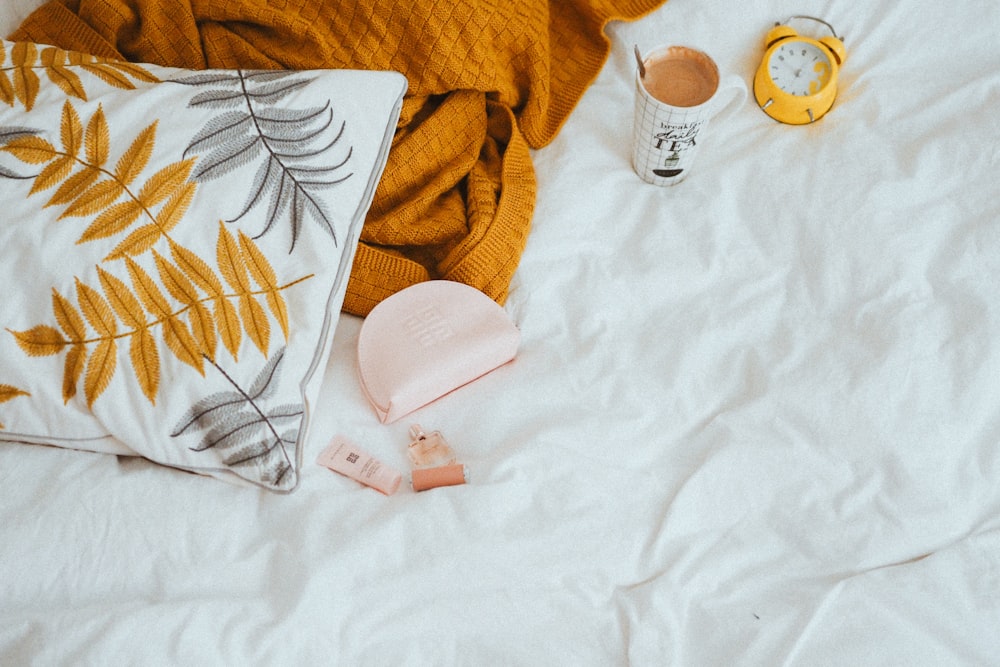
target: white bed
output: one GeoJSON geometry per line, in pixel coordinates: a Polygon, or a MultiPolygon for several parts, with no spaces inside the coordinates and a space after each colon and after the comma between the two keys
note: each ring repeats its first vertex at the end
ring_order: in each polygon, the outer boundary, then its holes
{"type": "MultiPolygon", "coordinates": [[[[136,459],[31,445],[0,444],[0,664],[678,665],[1000,665],[1000,303],[1000,42],[1000,6],[979,3],[756,2],[672,0],[637,23],[611,25],[612,56],[553,144],[534,153],[540,188],[533,228],[505,307],[523,336],[515,361],[394,424],[380,424],[358,385],[355,349],[362,321],[346,314],[339,324],[298,489],[285,496],[185,473],[136,459]],[[847,50],[839,96],[830,114],[812,126],[790,127],[771,120],[750,101],[711,127],[689,179],[672,189],[643,184],[629,166],[635,44],[694,43],[750,82],[769,27],[795,13],[821,16],[843,34],[847,50]],[[395,468],[406,470],[407,429],[412,421],[442,432],[469,468],[469,484],[386,497],[312,463],[333,433],[343,433],[395,468]]],[[[0,32],[8,34],[38,1],[4,0],[0,32]]]]}

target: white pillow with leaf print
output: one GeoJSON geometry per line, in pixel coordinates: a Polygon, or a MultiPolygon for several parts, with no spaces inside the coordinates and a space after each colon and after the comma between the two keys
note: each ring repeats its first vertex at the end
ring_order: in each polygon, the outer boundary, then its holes
{"type": "Polygon", "coordinates": [[[398,73],[345,71],[193,71],[116,62],[33,44],[3,42],[0,60],[0,286],[0,440],[142,456],[167,465],[222,477],[239,478],[278,492],[295,489],[306,436],[363,221],[385,162],[407,81],[398,73]]]}

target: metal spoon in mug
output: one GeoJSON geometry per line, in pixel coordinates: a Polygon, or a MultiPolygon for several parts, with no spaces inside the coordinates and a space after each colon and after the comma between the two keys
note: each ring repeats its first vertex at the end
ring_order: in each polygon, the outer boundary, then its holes
{"type": "Polygon", "coordinates": [[[634,52],[638,66],[639,76],[644,79],[646,73],[644,63],[642,58],[641,53],[637,44],[634,44],[634,52]]]}

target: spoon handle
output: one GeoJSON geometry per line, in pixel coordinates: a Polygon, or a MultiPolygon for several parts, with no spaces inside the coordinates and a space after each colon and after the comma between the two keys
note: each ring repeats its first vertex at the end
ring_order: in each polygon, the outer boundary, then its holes
{"type": "Polygon", "coordinates": [[[646,73],[644,63],[637,43],[634,47],[634,52],[638,67],[640,78],[644,78],[646,73]]]}

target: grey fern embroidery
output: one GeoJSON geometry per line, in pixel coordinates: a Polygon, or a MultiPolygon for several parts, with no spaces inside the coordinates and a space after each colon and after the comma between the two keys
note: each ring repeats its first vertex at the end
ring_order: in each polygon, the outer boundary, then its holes
{"type": "Polygon", "coordinates": [[[309,218],[337,242],[335,227],[322,195],[323,191],[343,183],[353,175],[349,168],[353,147],[342,144],[347,121],[336,124],[330,102],[321,107],[298,109],[279,106],[290,95],[314,81],[291,71],[254,71],[234,70],[195,74],[172,80],[176,83],[206,88],[192,97],[188,106],[218,109],[219,113],[198,132],[187,147],[185,154],[199,154],[200,160],[191,180],[202,182],[218,178],[249,165],[258,165],[245,203],[239,213],[228,221],[235,222],[259,206],[267,206],[264,225],[254,238],[267,234],[280,219],[287,219],[291,227],[291,253],[301,233],[303,222],[309,218]]]}
{"type": "Polygon", "coordinates": [[[248,389],[242,389],[235,380],[216,364],[217,369],[233,387],[233,390],[214,393],[197,401],[176,425],[170,436],[179,437],[191,433],[200,433],[202,437],[191,449],[198,452],[212,449],[223,453],[222,462],[242,477],[277,488],[294,487],[294,462],[300,424],[303,416],[303,406],[299,404],[287,404],[267,405],[277,392],[285,349],[283,348],[270,358],[248,389]],[[243,474],[240,469],[251,466],[254,474],[243,474]]]}

